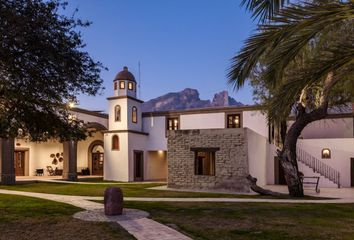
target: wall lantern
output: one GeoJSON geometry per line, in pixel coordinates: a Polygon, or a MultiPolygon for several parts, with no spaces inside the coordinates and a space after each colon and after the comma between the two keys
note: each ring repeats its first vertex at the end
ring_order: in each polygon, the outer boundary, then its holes
{"type": "Polygon", "coordinates": [[[330,149],[326,148],[325,148],[323,149],[322,150],[322,158],[325,159],[330,159],[331,157],[331,153],[330,149]]]}

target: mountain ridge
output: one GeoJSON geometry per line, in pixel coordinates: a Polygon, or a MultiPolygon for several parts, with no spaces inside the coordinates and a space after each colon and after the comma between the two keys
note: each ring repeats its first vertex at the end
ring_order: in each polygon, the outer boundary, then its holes
{"type": "Polygon", "coordinates": [[[217,107],[228,106],[245,106],[242,103],[237,101],[233,98],[229,96],[227,91],[222,91],[215,94],[212,100],[204,100],[200,99],[198,89],[187,88],[179,92],[171,92],[163,95],[156,98],[151,99],[143,103],[142,108],[142,112],[166,111],[171,110],[183,110],[197,108],[217,107]]]}

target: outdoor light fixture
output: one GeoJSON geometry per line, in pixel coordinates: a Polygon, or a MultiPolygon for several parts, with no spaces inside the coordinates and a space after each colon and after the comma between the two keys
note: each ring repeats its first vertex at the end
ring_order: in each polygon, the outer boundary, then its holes
{"type": "Polygon", "coordinates": [[[73,102],[69,102],[68,104],[69,108],[74,108],[75,107],[75,103],[73,102]]]}
{"type": "Polygon", "coordinates": [[[331,157],[331,153],[330,149],[326,148],[325,148],[323,149],[322,150],[322,158],[325,159],[330,159],[331,157]]]}

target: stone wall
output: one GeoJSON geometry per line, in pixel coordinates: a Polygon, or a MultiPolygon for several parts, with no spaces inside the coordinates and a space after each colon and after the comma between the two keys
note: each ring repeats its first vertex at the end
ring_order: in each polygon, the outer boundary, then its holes
{"type": "Polygon", "coordinates": [[[216,129],[168,131],[168,151],[167,155],[168,165],[168,187],[176,188],[215,190],[223,190],[241,192],[249,192],[249,187],[246,178],[248,174],[248,164],[246,130],[241,128],[237,129],[216,129]],[[195,152],[190,148],[220,148],[216,151],[215,162],[215,176],[195,175],[195,152]]]}

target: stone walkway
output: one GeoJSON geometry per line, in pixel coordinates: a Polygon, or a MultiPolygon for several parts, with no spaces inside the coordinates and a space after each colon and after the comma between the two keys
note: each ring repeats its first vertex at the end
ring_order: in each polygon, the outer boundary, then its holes
{"type": "MultiPolygon", "coordinates": [[[[115,221],[120,225],[137,239],[140,240],[190,240],[192,239],[182,234],[177,231],[162,224],[147,218],[144,216],[140,216],[142,217],[122,219],[115,221]]],[[[99,210],[103,208],[103,204],[90,201],[91,200],[102,200],[103,198],[92,197],[82,196],[73,196],[63,195],[49,194],[29,192],[6,190],[0,189],[0,194],[8,194],[25,196],[38,198],[60,202],[70,204],[74,206],[79,207],[92,212],[99,210]]]]}

